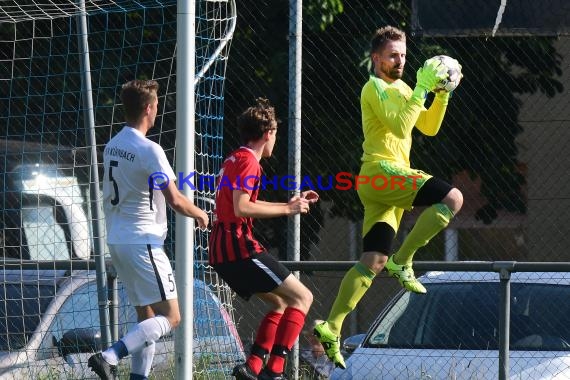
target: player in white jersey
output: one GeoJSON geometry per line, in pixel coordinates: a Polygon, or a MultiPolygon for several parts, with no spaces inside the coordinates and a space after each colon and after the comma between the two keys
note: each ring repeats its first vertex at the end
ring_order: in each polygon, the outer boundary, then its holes
{"type": "Polygon", "coordinates": [[[177,327],[181,320],[172,268],[163,247],[167,231],[166,203],[177,212],[189,217],[195,218],[200,228],[206,228],[208,224],[208,215],[181,193],[175,185],[176,176],[160,146],[145,137],[148,130],[154,126],[158,104],[158,82],[134,80],[122,85],[121,98],[124,108],[126,126],[107,143],[104,152],[103,198],[107,231],[107,240],[113,263],[119,277],[124,284],[130,301],[135,307],[139,323],[108,349],[89,358],[88,365],[101,379],[117,379],[117,365],[120,359],[130,354],[132,358],[130,380],[148,379],[154,355],[155,341],[177,327]]]}

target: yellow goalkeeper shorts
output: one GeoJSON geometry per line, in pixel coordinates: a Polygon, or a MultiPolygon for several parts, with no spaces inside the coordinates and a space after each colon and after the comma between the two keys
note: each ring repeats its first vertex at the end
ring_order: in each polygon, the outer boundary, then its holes
{"type": "Polygon", "coordinates": [[[358,179],[356,183],[356,189],[364,208],[363,237],[370,230],[375,223],[382,222],[388,223],[397,233],[404,210],[411,210],[413,202],[419,190],[432,176],[422,171],[391,161],[381,161],[377,162],[366,162],[362,164],[358,179]]]}

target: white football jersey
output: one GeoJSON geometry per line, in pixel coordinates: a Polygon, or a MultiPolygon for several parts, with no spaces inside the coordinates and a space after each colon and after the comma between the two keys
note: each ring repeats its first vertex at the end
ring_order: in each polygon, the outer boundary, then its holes
{"type": "Polygon", "coordinates": [[[156,143],[148,139],[140,132],[133,128],[125,126],[118,134],[109,141],[105,147],[104,157],[103,197],[107,234],[107,244],[163,244],[167,233],[166,201],[161,191],[160,178],[164,181],[176,181],[176,176],[167,159],[163,149],[156,143]]]}

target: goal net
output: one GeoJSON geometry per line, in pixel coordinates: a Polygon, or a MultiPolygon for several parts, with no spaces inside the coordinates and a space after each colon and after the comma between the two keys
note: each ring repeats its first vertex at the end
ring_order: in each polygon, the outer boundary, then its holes
{"type": "MultiPolygon", "coordinates": [[[[1,264],[0,331],[0,350],[14,355],[13,376],[25,378],[52,376],[82,378],[93,376],[85,364],[91,350],[101,348],[96,287],[93,272],[80,271],[81,263],[93,258],[93,218],[90,205],[90,186],[91,170],[97,170],[101,179],[101,153],[106,142],[123,127],[124,120],[118,94],[123,83],[132,79],[153,79],[159,82],[159,115],[148,137],[163,146],[172,165],[176,162],[176,0],[7,0],[0,3],[0,124],[0,186],[0,260],[1,264]],[[80,38],[77,24],[81,15],[87,19],[94,126],[99,165],[93,169],[86,140],[90,131],[84,126],[88,114],[83,103],[80,38]],[[63,261],[73,262],[73,271],[44,269],[63,261]],[[22,263],[31,261],[37,264],[33,270],[22,270],[22,263]]],[[[236,16],[234,0],[196,0],[195,159],[197,175],[214,176],[222,161],[222,134],[225,69],[236,16]]],[[[194,373],[203,378],[223,378],[237,361],[243,360],[243,348],[234,327],[231,293],[202,261],[206,259],[208,233],[196,230],[195,246],[194,353],[194,373]]],[[[157,344],[154,373],[174,371],[174,345],[172,337],[157,344]]],[[[115,338],[125,333],[136,317],[120,288],[117,322],[113,329],[115,338]]],[[[213,211],[213,188],[196,190],[196,202],[202,208],[213,211]]],[[[174,262],[174,214],[170,213],[169,235],[166,242],[166,250],[174,262]]],[[[131,363],[127,360],[122,371],[127,375],[131,363]]]]}

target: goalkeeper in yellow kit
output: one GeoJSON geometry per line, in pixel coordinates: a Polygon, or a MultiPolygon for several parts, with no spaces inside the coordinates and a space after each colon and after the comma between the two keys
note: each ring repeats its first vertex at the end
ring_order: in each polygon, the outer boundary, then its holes
{"type": "Polygon", "coordinates": [[[404,32],[394,27],[387,26],[377,30],[372,38],[370,54],[373,67],[373,72],[362,90],[361,97],[362,124],[364,136],[362,163],[359,176],[406,179],[395,186],[390,186],[379,189],[372,181],[358,186],[358,194],[364,207],[363,238],[363,253],[358,263],[345,274],[338,293],[327,320],[315,327],[314,331],[325,348],[327,355],[338,367],[345,368],[344,360],[340,352],[340,335],[342,324],[347,314],[353,310],[370,286],[375,276],[385,268],[394,277],[408,290],[417,293],[426,293],[426,289],[415,277],[412,267],[412,259],[417,249],[427,244],[431,238],[448,225],[452,217],[460,210],[463,200],[461,192],[446,182],[421,171],[410,168],[409,158],[412,141],[412,131],[415,126],[425,135],[432,136],[436,135],[441,125],[450,96],[448,92],[438,92],[429,109],[423,108],[427,94],[435,89],[437,83],[448,76],[446,67],[438,60],[430,59],[418,70],[416,86],[413,90],[401,80],[406,58],[406,37],[404,32]],[[419,216],[415,225],[397,252],[391,256],[392,243],[397,231],[404,211],[411,210],[413,206],[429,206],[419,216]]]}

